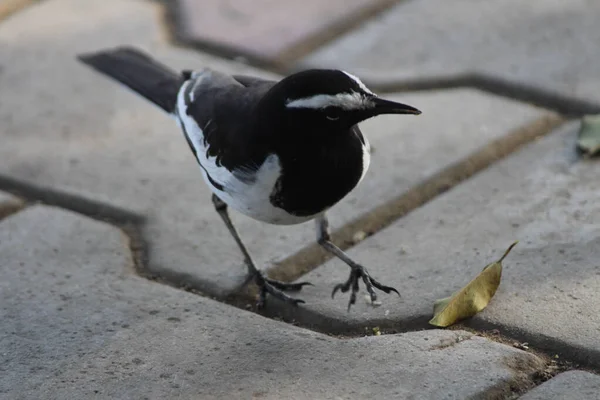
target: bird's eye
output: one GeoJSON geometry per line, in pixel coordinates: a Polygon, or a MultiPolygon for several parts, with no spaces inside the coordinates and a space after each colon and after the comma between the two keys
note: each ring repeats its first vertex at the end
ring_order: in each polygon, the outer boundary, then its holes
{"type": "Polygon", "coordinates": [[[327,107],[324,111],[327,119],[333,121],[339,120],[340,116],[340,110],[334,107],[327,107]]]}

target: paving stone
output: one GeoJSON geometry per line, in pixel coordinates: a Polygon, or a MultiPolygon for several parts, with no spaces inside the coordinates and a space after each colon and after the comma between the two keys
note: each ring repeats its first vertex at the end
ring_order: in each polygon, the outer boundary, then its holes
{"type": "Polygon", "coordinates": [[[531,84],[540,85],[567,95],[573,95],[600,102],[600,81],[596,67],[600,61],[597,45],[600,40],[600,32],[597,28],[597,22],[600,17],[600,3],[595,0],[551,1],[524,2],[519,0],[500,0],[491,2],[430,0],[401,2],[390,11],[364,24],[362,29],[355,30],[317,51],[305,60],[310,64],[340,66],[359,74],[369,72],[379,79],[421,78],[476,70],[531,84]]]}
{"type": "Polygon", "coordinates": [[[307,42],[330,37],[339,25],[350,23],[361,16],[386,7],[392,4],[395,0],[336,0],[324,2],[317,0],[311,0],[300,2],[289,0],[276,1],[270,0],[234,0],[224,3],[218,0],[198,2],[191,0],[179,0],[173,3],[176,28],[181,38],[187,41],[206,43],[216,46],[225,47],[224,51],[235,52],[242,56],[248,55],[265,60],[276,60],[288,51],[307,42]]]}
{"type": "Polygon", "coordinates": [[[568,352],[587,362],[600,364],[600,318],[597,311],[600,307],[600,207],[597,199],[600,194],[599,161],[579,159],[574,151],[578,123],[572,123],[534,143],[456,187],[349,250],[350,256],[369,267],[372,275],[383,282],[397,287],[403,297],[382,295],[382,307],[372,308],[361,298],[349,314],[345,312],[346,297],[338,296],[334,302],[328,298],[331,286],[347,278],[348,268],[335,259],[302,278],[319,284],[308,288],[302,296],[308,303],[301,311],[324,319],[331,330],[354,328],[378,324],[399,329],[425,325],[431,317],[434,300],[450,295],[475,277],[486,264],[496,260],[514,240],[520,241],[505,261],[501,286],[489,306],[472,321],[510,328],[529,338],[545,338],[544,343],[554,341],[554,351],[568,352]]]}
{"type": "MultiPolygon", "coordinates": [[[[3,66],[0,83],[5,89],[0,96],[0,116],[3,145],[0,149],[0,173],[33,183],[115,205],[148,216],[143,233],[149,244],[149,268],[152,272],[191,284],[214,296],[227,296],[243,282],[245,271],[241,257],[223,224],[213,209],[209,194],[187,145],[172,120],[141,99],[75,61],[74,54],[122,44],[137,45],[156,55],[160,60],[179,68],[206,65],[227,71],[264,74],[244,66],[173,47],[164,41],[158,22],[159,6],[147,1],[98,0],[82,2],[71,0],[48,0],[19,14],[0,25],[0,40],[11,63],[3,66]],[[85,21],[90,14],[96,16],[93,26],[85,21]]],[[[425,113],[418,117],[381,117],[363,125],[375,149],[369,174],[354,194],[332,212],[332,227],[336,228],[395,196],[489,142],[547,115],[544,110],[470,90],[452,90],[432,93],[408,93],[392,97],[418,107],[425,113]]],[[[312,223],[289,227],[267,226],[238,215],[232,216],[259,265],[268,266],[316,240],[312,223]]]]}
{"type": "Polygon", "coordinates": [[[34,206],[0,222],[0,269],[3,278],[0,283],[0,398],[10,399],[141,398],[199,398],[333,399],[372,396],[409,398],[418,395],[433,399],[470,398],[491,390],[509,390],[510,385],[527,383],[528,376],[544,367],[543,361],[532,355],[464,332],[436,331],[342,340],[292,326],[138,277],[133,272],[126,240],[117,228],[80,215],[47,206],[34,206]]]}
{"type": "Polygon", "coordinates": [[[600,400],[600,376],[590,373],[582,371],[568,371],[557,376],[531,391],[520,397],[521,400],[600,400]]]}
{"type": "Polygon", "coordinates": [[[0,191],[0,219],[1,219],[10,214],[20,209],[25,204],[22,200],[8,193],[0,191]]]}

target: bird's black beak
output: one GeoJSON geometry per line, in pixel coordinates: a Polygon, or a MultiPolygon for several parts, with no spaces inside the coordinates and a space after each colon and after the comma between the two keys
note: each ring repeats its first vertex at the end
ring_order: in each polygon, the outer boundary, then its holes
{"type": "Polygon", "coordinates": [[[371,109],[372,114],[373,116],[385,114],[408,114],[417,115],[421,114],[421,111],[411,106],[396,102],[383,99],[376,97],[371,100],[375,103],[375,107],[371,109]]]}

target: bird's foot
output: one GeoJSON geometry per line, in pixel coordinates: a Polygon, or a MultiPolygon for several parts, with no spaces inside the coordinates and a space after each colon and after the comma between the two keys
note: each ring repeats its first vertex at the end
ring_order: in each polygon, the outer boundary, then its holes
{"type": "Polygon", "coordinates": [[[338,290],[344,293],[351,290],[348,306],[348,312],[351,307],[356,301],[357,293],[359,290],[359,280],[361,277],[370,296],[372,304],[377,301],[377,294],[375,293],[375,289],[381,290],[387,294],[394,292],[401,296],[395,288],[383,285],[369,275],[366,269],[360,265],[351,266],[352,270],[348,279],[346,282],[336,285],[332,292],[332,299],[338,290]]]}
{"type": "Polygon", "coordinates": [[[255,277],[256,284],[259,286],[260,291],[257,303],[257,307],[261,309],[265,306],[267,293],[280,300],[293,305],[296,306],[301,303],[305,303],[304,300],[292,298],[283,292],[286,291],[300,291],[304,285],[313,285],[309,282],[287,283],[267,278],[262,271],[258,271],[255,277]]]}

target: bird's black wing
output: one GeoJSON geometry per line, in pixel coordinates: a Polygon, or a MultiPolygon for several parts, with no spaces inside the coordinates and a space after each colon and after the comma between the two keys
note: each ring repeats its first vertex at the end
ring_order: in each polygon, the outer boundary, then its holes
{"type": "Polygon", "coordinates": [[[182,87],[178,102],[178,114],[190,146],[198,161],[208,174],[213,176],[217,182],[223,167],[232,173],[236,170],[249,172],[258,169],[268,154],[269,149],[261,145],[253,128],[255,117],[253,111],[255,106],[275,82],[248,77],[236,77],[208,69],[191,74],[190,78],[182,87]]]}

